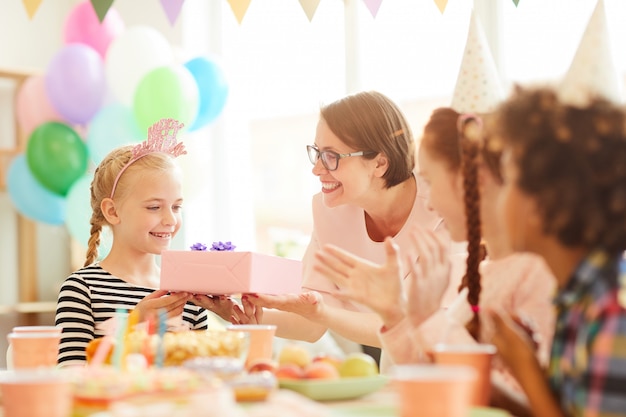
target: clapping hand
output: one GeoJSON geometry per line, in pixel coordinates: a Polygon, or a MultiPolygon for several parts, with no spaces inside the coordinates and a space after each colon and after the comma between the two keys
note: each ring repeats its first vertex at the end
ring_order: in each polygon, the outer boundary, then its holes
{"type": "Polygon", "coordinates": [[[491,342],[497,347],[498,353],[504,362],[511,370],[514,376],[518,377],[520,370],[530,363],[537,362],[536,356],[537,340],[531,326],[520,319],[516,316],[503,312],[499,312],[494,310],[489,310],[486,315],[493,323],[495,331],[491,342]]]}
{"type": "Polygon", "coordinates": [[[407,263],[409,267],[409,282],[407,293],[406,315],[414,326],[418,326],[440,308],[443,296],[449,284],[451,266],[447,248],[434,232],[417,227],[411,234],[411,240],[419,255],[416,264],[409,259],[407,263]]]}
{"type": "Polygon", "coordinates": [[[314,270],[322,274],[332,281],[340,290],[333,295],[340,299],[348,299],[367,306],[379,315],[387,327],[391,327],[401,320],[403,316],[403,307],[405,303],[402,286],[402,275],[398,257],[398,249],[391,238],[385,238],[384,245],[387,257],[384,264],[379,265],[353,255],[333,245],[325,245],[316,253],[315,257],[318,262],[314,265],[314,270]]]}

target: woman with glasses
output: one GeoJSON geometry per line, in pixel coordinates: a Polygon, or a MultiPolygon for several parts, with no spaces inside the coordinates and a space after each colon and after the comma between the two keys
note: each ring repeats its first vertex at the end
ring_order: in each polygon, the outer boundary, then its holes
{"type": "MultiPolygon", "coordinates": [[[[449,242],[449,237],[438,216],[426,206],[426,192],[415,178],[415,143],[408,124],[397,105],[380,92],[362,92],[344,98],[321,108],[314,144],[307,146],[308,157],[314,166],[312,173],[320,178],[321,192],[313,197],[314,230],[303,260],[302,293],[276,296],[259,294],[243,297],[243,311],[238,312],[238,323],[259,322],[276,324],[278,337],[314,342],[328,329],[361,345],[381,347],[377,332],[382,323],[378,316],[364,307],[336,297],[337,287],[323,275],[314,270],[314,255],[324,244],[331,243],[371,262],[380,263],[385,259],[384,239],[391,236],[398,245],[402,262],[415,261],[417,254],[411,241],[410,231],[417,225],[430,230],[437,230],[444,240],[449,242]]],[[[461,279],[451,278],[451,287],[455,287],[461,279]]]]}

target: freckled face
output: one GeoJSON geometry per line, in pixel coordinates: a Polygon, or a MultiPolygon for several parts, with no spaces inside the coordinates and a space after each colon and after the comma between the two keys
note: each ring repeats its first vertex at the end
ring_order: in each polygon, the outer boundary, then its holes
{"type": "MultiPolygon", "coordinates": [[[[374,172],[375,161],[365,159],[359,156],[340,158],[336,171],[327,170],[320,159],[315,164],[312,171],[321,180],[324,204],[329,207],[334,207],[344,204],[352,204],[359,205],[373,188],[374,172]]],[[[331,131],[324,119],[320,119],[316,130],[315,145],[320,151],[329,150],[342,154],[351,153],[357,151],[349,147],[337,136],[331,131]]]]}
{"type": "Polygon", "coordinates": [[[451,236],[452,240],[461,242],[467,239],[466,217],[465,215],[463,198],[462,177],[460,172],[451,170],[446,163],[439,158],[434,158],[428,150],[421,146],[418,155],[418,160],[420,172],[420,176],[429,188],[428,206],[434,210],[442,217],[451,236]]]}

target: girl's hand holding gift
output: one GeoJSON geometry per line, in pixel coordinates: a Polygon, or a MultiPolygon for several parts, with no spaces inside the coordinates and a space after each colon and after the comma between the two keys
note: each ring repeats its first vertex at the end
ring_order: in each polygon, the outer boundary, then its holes
{"type": "Polygon", "coordinates": [[[139,313],[138,320],[143,321],[149,318],[157,318],[159,310],[166,310],[168,318],[175,317],[182,314],[186,303],[192,299],[192,295],[185,292],[170,293],[166,290],[157,290],[142,299],[136,306],[135,309],[139,313]]]}

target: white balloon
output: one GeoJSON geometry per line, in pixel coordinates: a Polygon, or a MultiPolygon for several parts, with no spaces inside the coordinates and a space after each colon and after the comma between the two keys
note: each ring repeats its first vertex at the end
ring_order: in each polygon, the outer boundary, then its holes
{"type": "Polygon", "coordinates": [[[155,29],[148,26],[135,26],[128,29],[114,39],[108,48],[105,60],[105,73],[108,85],[116,99],[124,105],[132,106],[135,90],[141,79],[150,71],[158,67],[174,63],[174,54],[171,46],[163,35],[155,29]]]}

